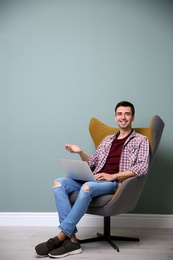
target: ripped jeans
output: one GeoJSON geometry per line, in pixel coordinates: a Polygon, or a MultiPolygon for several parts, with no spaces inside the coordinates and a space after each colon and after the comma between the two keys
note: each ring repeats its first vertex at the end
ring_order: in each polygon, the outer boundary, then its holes
{"type": "Polygon", "coordinates": [[[93,197],[101,195],[113,193],[117,190],[118,186],[118,182],[116,181],[111,182],[107,181],[99,182],[84,182],[76,181],[72,179],[63,177],[55,180],[55,181],[60,183],[53,186],[55,201],[57,209],[59,216],[59,229],[65,233],[69,238],[72,234],[77,232],[76,226],[82,217],[86,212],[91,201],[93,197]],[[71,204],[68,196],[77,191],[79,192],[78,196],[73,206],[71,204]]]}

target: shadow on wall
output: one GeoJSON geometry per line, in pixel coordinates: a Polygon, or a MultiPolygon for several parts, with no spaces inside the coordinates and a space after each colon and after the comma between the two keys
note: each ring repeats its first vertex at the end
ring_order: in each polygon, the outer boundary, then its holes
{"type": "Polygon", "coordinates": [[[149,175],[148,178],[147,182],[140,199],[133,213],[150,214],[173,214],[173,202],[172,204],[173,192],[171,186],[173,182],[173,161],[171,161],[171,158],[162,153],[163,154],[158,154],[155,159],[149,175]]]}

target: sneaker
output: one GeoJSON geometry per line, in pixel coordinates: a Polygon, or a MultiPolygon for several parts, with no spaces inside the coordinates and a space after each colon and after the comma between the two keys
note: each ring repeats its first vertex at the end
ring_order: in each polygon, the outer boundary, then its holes
{"type": "Polygon", "coordinates": [[[66,239],[59,248],[55,249],[48,254],[49,257],[55,258],[59,258],[64,257],[70,255],[78,254],[82,252],[82,250],[79,242],[75,243],[73,243],[70,239],[66,239]]]}
{"type": "Polygon", "coordinates": [[[54,249],[59,247],[62,243],[57,236],[53,238],[51,238],[46,242],[39,244],[35,247],[36,253],[40,256],[48,256],[48,253],[54,249]]]}

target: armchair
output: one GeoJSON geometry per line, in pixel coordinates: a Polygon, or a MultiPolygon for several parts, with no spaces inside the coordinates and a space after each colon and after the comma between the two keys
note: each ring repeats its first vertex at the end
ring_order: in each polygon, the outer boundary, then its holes
{"type": "MultiPolygon", "coordinates": [[[[93,199],[86,213],[96,215],[103,216],[104,219],[103,234],[97,234],[97,237],[80,240],[80,243],[94,242],[99,241],[107,241],[113,248],[119,252],[119,248],[113,241],[139,241],[139,238],[123,237],[112,236],[110,233],[111,225],[111,216],[114,216],[132,211],[138,203],[139,199],[147,180],[149,172],[146,176],[138,177],[134,177],[124,180],[115,193],[116,194],[109,194],[96,197],[93,199]]],[[[157,149],[159,145],[164,127],[164,123],[161,118],[157,115],[152,117],[149,128],[134,128],[136,132],[140,133],[147,136],[149,140],[151,153],[150,158],[149,173],[151,169],[151,168],[157,149]]],[[[110,134],[115,133],[118,129],[107,125],[95,118],[91,118],[90,122],[89,127],[90,134],[96,147],[99,145],[103,138],[110,134]]],[[[70,198],[72,204],[74,203],[77,197],[77,193],[73,193],[70,198]]]]}

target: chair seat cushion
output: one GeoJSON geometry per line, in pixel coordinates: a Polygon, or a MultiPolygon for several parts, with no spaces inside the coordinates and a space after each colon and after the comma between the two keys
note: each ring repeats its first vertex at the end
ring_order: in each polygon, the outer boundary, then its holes
{"type": "MultiPolygon", "coordinates": [[[[111,199],[113,195],[114,194],[108,194],[104,195],[98,196],[94,198],[93,199],[90,204],[89,206],[92,207],[102,207],[108,203],[111,199]]],[[[78,192],[74,192],[74,193],[70,195],[70,200],[71,204],[74,204],[77,198],[78,194],[78,192]]]]}

